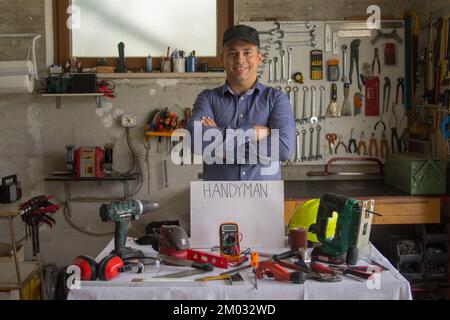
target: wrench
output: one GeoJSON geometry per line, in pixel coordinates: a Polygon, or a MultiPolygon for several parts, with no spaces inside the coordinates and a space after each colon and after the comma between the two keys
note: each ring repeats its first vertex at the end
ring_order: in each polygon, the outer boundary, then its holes
{"type": "Polygon", "coordinates": [[[272,61],[270,58],[268,61],[269,73],[269,77],[268,82],[271,83],[273,82],[273,66],[272,61]]]}
{"type": "Polygon", "coordinates": [[[297,122],[298,120],[298,104],[299,92],[299,88],[300,87],[296,86],[293,88],[294,96],[294,102],[293,107],[294,117],[297,122]]]}
{"type": "Polygon", "coordinates": [[[286,80],[285,71],[285,55],[286,51],[285,50],[281,50],[280,52],[281,60],[281,83],[285,83],[287,79],[286,80]]]}
{"type": "Polygon", "coordinates": [[[263,44],[270,44],[268,45],[272,44],[275,39],[272,37],[270,37],[264,40],[259,41],[263,44]]]}
{"type": "Polygon", "coordinates": [[[307,124],[309,119],[306,116],[306,110],[307,98],[307,94],[309,90],[309,88],[305,86],[303,88],[304,95],[303,96],[303,106],[301,122],[302,125],[307,124]]]}
{"type": "Polygon", "coordinates": [[[306,21],[305,23],[291,22],[281,22],[276,21],[275,23],[274,21],[274,29],[272,30],[279,30],[281,29],[281,25],[286,26],[295,26],[304,27],[307,29],[305,30],[311,31],[317,29],[317,26],[312,24],[311,21],[306,21]]]}
{"type": "MultiPolygon", "coordinates": [[[[318,47],[318,43],[317,39],[312,39],[308,40],[295,42],[290,42],[286,43],[290,47],[305,47],[303,46],[309,47],[309,46],[314,48],[318,47]]],[[[275,49],[278,50],[282,50],[283,48],[283,43],[285,43],[279,40],[274,43],[275,44],[279,46],[275,49]]]]}
{"type": "Polygon", "coordinates": [[[298,163],[302,162],[302,159],[300,154],[301,144],[301,139],[300,135],[301,135],[300,131],[297,130],[296,135],[296,150],[294,163],[298,163]]]}
{"type": "Polygon", "coordinates": [[[293,82],[292,77],[292,60],[293,48],[289,47],[288,49],[287,47],[288,59],[288,79],[287,81],[289,84],[293,82]]]}
{"type": "Polygon", "coordinates": [[[305,150],[306,136],[307,132],[304,128],[302,131],[302,147],[301,162],[306,162],[307,160],[306,156],[305,155],[305,150]]]}
{"type": "Polygon", "coordinates": [[[314,132],[314,128],[311,127],[309,130],[310,134],[310,149],[309,154],[308,161],[313,161],[315,160],[315,156],[313,154],[313,146],[314,132]]]}
{"type": "Polygon", "coordinates": [[[343,62],[343,71],[342,82],[347,83],[348,83],[349,78],[347,72],[347,51],[348,47],[345,45],[344,44],[341,48],[342,52],[343,62]]]}
{"type": "Polygon", "coordinates": [[[277,83],[278,81],[277,71],[278,57],[274,57],[273,62],[274,60],[274,81],[272,82],[277,83]]]}
{"type": "Polygon", "coordinates": [[[268,35],[273,36],[275,35],[275,31],[277,30],[271,29],[273,30],[265,31],[258,31],[258,34],[261,35],[268,35]]]}
{"type": "Polygon", "coordinates": [[[326,118],[323,114],[323,104],[324,96],[326,89],[324,86],[322,86],[318,89],[320,89],[320,106],[319,121],[325,121],[326,119],[326,118]]]}
{"type": "Polygon", "coordinates": [[[285,92],[287,93],[289,97],[289,102],[290,100],[291,104],[293,103],[292,90],[293,89],[289,86],[286,86],[285,88],[285,92]]]}
{"type": "Polygon", "coordinates": [[[317,132],[317,136],[316,153],[315,160],[318,161],[322,160],[323,158],[321,154],[321,130],[322,130],[321,126],[317,126],[316,130],[317,132]]]}
{"type": "Polygon", "coordinates": [[[318,118],[314,115],[316,114],[315,109],[315,94],[317,90],[318,89],[314,86],[312,86],[311,89],[311,115],[310,122],[313,124],[318,122],[318,118]]]}

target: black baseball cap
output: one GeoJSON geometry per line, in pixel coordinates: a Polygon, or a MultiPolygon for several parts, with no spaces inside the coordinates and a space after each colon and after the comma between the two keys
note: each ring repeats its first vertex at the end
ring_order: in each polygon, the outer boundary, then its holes
{"type": "Polygon", "coordinates": [[[223,47],[224,47],[232,41],[237,40],[244,40],[249,42],[259,47],[260,47],[260,42],[259,35],[257,30],[249,26],[243,25],[238,25],[232,27],[227,30],[226,31],[223,38],[223,47]]]}

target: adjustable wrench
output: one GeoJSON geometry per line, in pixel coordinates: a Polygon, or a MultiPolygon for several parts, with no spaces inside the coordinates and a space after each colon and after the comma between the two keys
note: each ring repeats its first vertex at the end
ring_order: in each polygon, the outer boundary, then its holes
{"type": "Polygon", "coordinates": [[[308,119],[306,115],[307,99],[307,94],[309,90],[309,88],[305,86],[303,88],[304,95],[303,96],[303,108],[302,113],[301,124],[307,124],[309,119],[308,119]]]}
{"type": "Polygon", "coordinates": [[[274,81],[272,82],[277,83],[278,81],[277,71],[278,57],[274,57],[273,62],[274,60],[274,81]]]}
{"type": "Polygon", "coordinates": [[[311,89],[311,115],[310,122],[313,124],[318,122],[318,119],[315,114],[316,114],[315,109],[315,94],[317,90],[318,89],[314,86],[312,86],[311,89]]]}
{"type": "Polygon", "coordinates": [[[294,96],[294,100],[293,107],[294,117],[297,122],[298,119],[298,104],[299,92],[299,88],[300,87],[296,86],[293,88],[294,96]]]}
{"type": "Polygon", "coordinates": [[[310,145],[308,161],[313,161],[315,160],[315,156],[313,155],[313,151],[314,145],[313,147],[314,132],[314,128],[311,127],[309,130],[310,134],[310,145]]]}
{"type": "Polygon", "coordinates": [[[323,159],[322,155],[321,154],[321,130],[322,130],[321,126],[317,126],[316,130],[317,132],[316,153],[315,160],[319,161],[323,159]]]}
{"type": "Polygon", "coordinates": [[[292,60],[293,48],[289,47],[288,49],[287,47],[288,59],[288,72],[287,81],[290,85],[293,82],[292,77],[292,60]]]}
{"type": "Polygon", "coordinates": [[[286,83],[287,79],[286,80],[285,69],[286,66],[285,61],[286,63],[285,58],[286,51],[284,50],[280,50],[281,64],[281,83],[286,83]]]}
{"type": "Polygon", "coordinates": [[[268,82],[271,83],[273,82],[273,63],[271,59],[268,60],[269,75],[268,82]]]}
{"type": "Polygon", "coordinates": [[[322,86],[319,88],[320,92],[320,108],[319,117],[319,121],[325,121],[326,119],[326,118],[323,114],[323,104],[324,96],[326,89],[324,86],[322,86]]]}
{"type": "Polygon", "coordinates": [[[306,156],[305,155],[305,150],[306,136],[307,132],[304,128],[302,131],[302,147],[301,162],[306,162],[307,160],[306,156]]]}
{"type": "Polygon", "coordinates": [[[342,82],[347,83],[348,83],[349,77],[348,78],[347,63],[348,65],[347,51],[348,47],[345,45],[344,44],[341,48],[342,53],[343,65],[343,71],[342,82]]]}

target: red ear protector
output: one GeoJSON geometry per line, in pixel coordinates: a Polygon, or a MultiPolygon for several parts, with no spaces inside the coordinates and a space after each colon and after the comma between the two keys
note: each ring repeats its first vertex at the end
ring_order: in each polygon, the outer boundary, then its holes
{"type": "Polygon", "coordinates": [[[81,277],[80,277],[82,281],[95,281],[97,278],[97,263],[92,257],[83,255],[78,257],[72,262],[72,265],[78,266],[80,269],[81,273],[81,277]]]}
{"type": "Polygon", "coordinates": [[[113,279],[118,276],[120,272],[125,271],[124,264],[123,260],[117,255],[109,255],[102,260],[99,264],[92,258],[88,256],[80,256],[75,259],[72,264],[79,267],[81,271],[81,277],[80,277],[82,281],[94,281],[98,279],[102,281],[109,281],[113,279]]]}
{"type": "Polygon", "coordinates": [[[97,270],[98,276],[101,281],[109,281],[113,279],[119,275],[122,271],[124,267],[124,263],[122,259],[118,256],[113,254],[106,257],[98,264],[98,268],[97,270]]]}

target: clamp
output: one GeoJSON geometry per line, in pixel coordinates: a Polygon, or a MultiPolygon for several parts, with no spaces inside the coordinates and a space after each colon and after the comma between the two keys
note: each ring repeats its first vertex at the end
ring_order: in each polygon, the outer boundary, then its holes
{"type": "Polygon", "coordinates": [[[348,149],[349,153],[357,153],[358,151],[357,142],[356,142],[354,129],[352,127],[351,132],[351,137],[349,141],[348,149]],[[352,148],[353,146],[353,150],[352,148]]]}
{"type": "Polygon", "coordinates": [[[378,141],[375,137],[375,132],[373,132],[370,140],[369,153],[370,157],[374,157],[378,158],[379,150],[378,145],[378,141]]]}
{"type": "Polygon", "coordinates": [[[366,156],[368,155],[368,154],[366,142],[364,139],[365,139],[365,134],[363,130],[360,137],[360,140],[358,146],[358,155],[364,154],[362,155],[366,156]],[[361,152],[364,151],[363,153],[361,152]]]}
{"type": "Polygon", "coordinates": [[[383,92],[383,114],[386,113],[388,113],[389,104],[391,93],[391,82],[389,77],[385,77],[385,80],[383,92]]]}
{"type": "Polygon", "coordinates": [[[346,153],[348,154],[349,151],[348,148],[342,140],[343,140],[343,136],[341,133],[338,137],[338,143],[335,149],[335,154],[338,154],[338,150],[340,146],[344,146],[342,147],[344,148],[346,153]]]}
{"type": "Polygon", "coordinates": [[[372,76],[376,75],[375,74],[375,68],[377,62],[378,68],[378,74],[381,74],[381,66],[379,58],[379,50],[380,49],[376,48],[374,50],[374,58],[372,64],[372,76]]]}
{"type": "Polygon", "coordinates": [[[352,40],[351,47],[350,70],[349,76],[350,80],[350,85],[352,84],[353,78],[353,72],[354,66],[356,63],[356,70],[357,74],[358,86],[360,93],[362,90],[362,86],[360,77],[359,66],[359,48],[361,43],[361,39],[357,39],[353,41],[352,40]]]}

